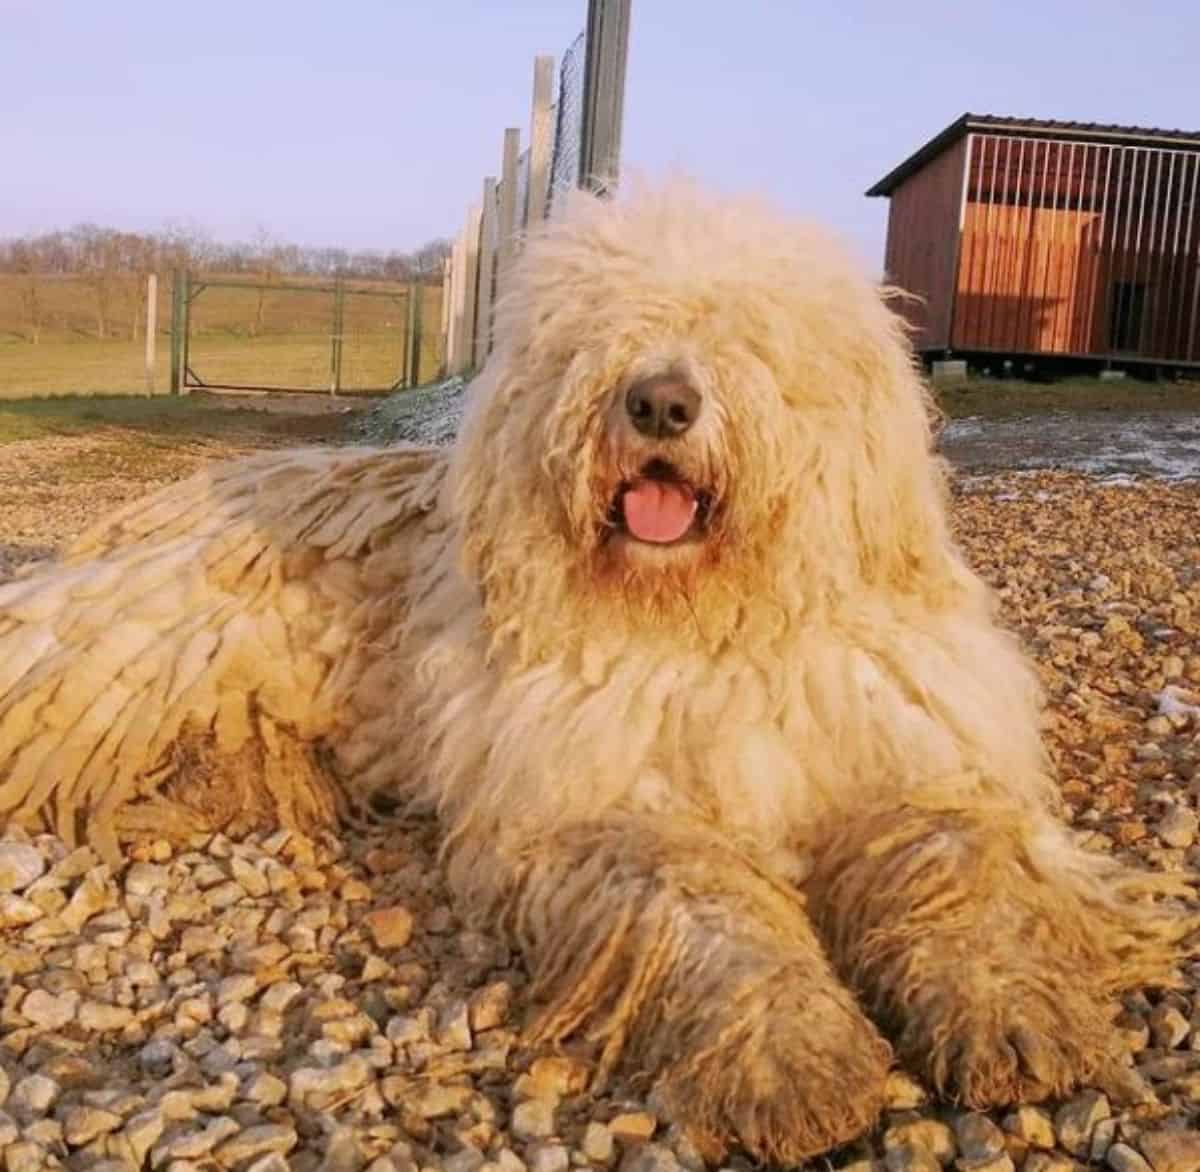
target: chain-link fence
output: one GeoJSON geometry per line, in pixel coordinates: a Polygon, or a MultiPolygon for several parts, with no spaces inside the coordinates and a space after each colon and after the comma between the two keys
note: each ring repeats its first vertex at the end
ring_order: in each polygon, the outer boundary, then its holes
{"type": "Polygon", "coordinates": [[[442,321],[447,373],[464,374],[483,364],[490,350],[494,300],[503,294],[507,267],[526,230],[562,209],[567,193],[580,186],[607,193],[615,182],[618,171],[630,0],[588,0],[587,26],[566,49],[556,72],[552,56],[536,57],[528,145],[521,151],[519,128],[505,130],[501,174],[484,179],[482,201],[470,208],[443,274],[442,321]]]}
{"type": "Polygon", "coordinates": [[[554,109],[555,129],[549,188],[550,211],[553,212],[556,199],[561,202],[562,196],[580,184],[581,143],[583,124],[586,33],[581,33],[564,54],[559,70],[558,91],[554,109]]]}

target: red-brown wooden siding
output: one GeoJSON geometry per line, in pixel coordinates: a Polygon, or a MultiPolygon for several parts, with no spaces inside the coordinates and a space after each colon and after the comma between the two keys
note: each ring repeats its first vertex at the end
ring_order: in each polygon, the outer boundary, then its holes
{"type": "MultiPolygon", "coordinates": [[[[951,345],[954,350],[1092,356],[1122,356],[1161,361],[1200,362],[1200,151],[974,134],[969,155],[969,176],[956,282],[951,345]]],[[[942,221],[942,207],[925,203],[922,216],[933,223],[942,221]]]]}
{"type": "Polygon", "coordinates": [[[957,241],[961,208],[966,142],[961,140],[891,191],[885,266],[887,280],[921,299],[907,299],[899,306],[915,329],[914,345],[920,351],[947,347],[950,343],[957,241]]]}

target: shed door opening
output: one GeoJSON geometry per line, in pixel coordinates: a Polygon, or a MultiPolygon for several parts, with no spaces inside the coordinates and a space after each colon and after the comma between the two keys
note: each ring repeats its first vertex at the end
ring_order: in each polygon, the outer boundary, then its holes
{"type": "Polygon", "coordinates": [[[1109,347],[1115,351],[1136,351],[1139,347],[1142,329],[1146,287],[1144,283],[1124,282],[1115,282],[1113,287],[1112,313],[1110,322],[1109,347]]]}

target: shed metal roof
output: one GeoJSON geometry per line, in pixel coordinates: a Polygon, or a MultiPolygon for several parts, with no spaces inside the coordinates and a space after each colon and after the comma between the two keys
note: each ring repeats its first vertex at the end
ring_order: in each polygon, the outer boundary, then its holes
{"type": "Polygon", "coordinates": [[[964,113],[867,190],[866,196],[886,196],[914,173],[970,132],[983,131],[1011,135],[1091,141],[1110,145],[1174,146],[1200,150],[1200,132],[1079,122],[964,113]]]}

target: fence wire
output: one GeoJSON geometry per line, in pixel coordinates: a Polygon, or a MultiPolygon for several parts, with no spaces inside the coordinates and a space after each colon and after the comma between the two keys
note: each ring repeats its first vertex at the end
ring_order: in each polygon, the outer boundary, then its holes
{"type": "Polygon", "coordinates": [[[561,205],[568,192],[579,184],[583,117],[586,34],[581,32],[564,54],[560,68],[558,94],[555,109],[555,131],[549,187],[549,200],[551,213],[561,205]]]}

